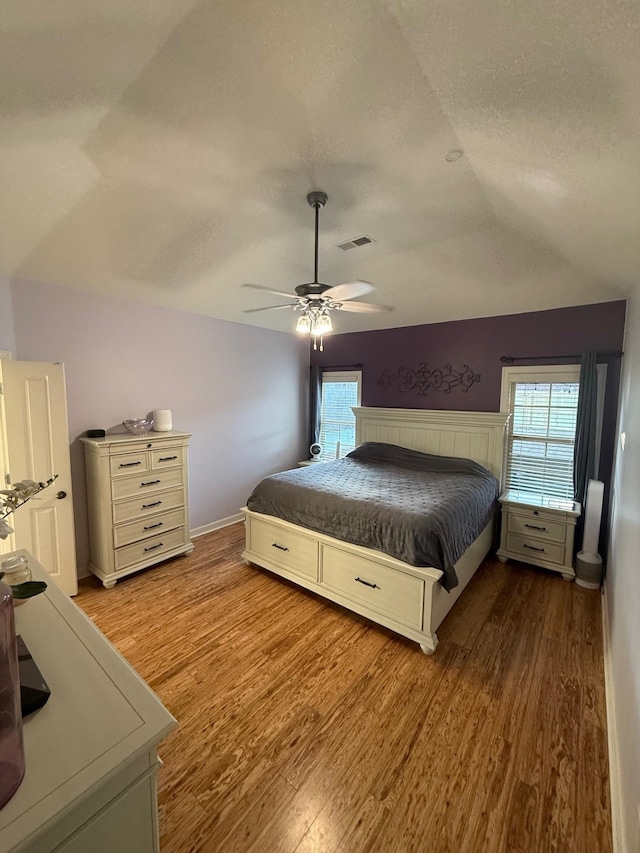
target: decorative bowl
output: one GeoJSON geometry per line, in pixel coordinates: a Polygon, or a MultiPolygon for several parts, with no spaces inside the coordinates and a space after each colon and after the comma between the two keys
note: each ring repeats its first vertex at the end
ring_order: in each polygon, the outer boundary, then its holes
{"type": "Polygon", "coordinates": [[[153,426],[153,420],[149,419],[125,419],[122,423],[125,428],[131,433],[135,435],[143,435],[149,432],[153,426]]]}

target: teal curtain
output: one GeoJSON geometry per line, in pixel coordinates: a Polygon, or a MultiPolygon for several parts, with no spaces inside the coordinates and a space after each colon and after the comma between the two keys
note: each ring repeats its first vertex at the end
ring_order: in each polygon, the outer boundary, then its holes
{"type": "Polygon", "coordinates": [[[582,354],[580,377],[580,387],[577,412],[576,438],[574,448],[574,500],[578,501],[584,506],[588,481],[596,478],[598,463],[596,455],[597,409],[597,378],[596,351],[590,350],[582,354]]]}
{"type": "Polygon", "coordinates": [[[322,378],[323,372],[321,367],[314,365],[310,369],[310,413],[309,446],[314,443],[319,443],[320,438],[321,420],[322,392],[322,378]]]}

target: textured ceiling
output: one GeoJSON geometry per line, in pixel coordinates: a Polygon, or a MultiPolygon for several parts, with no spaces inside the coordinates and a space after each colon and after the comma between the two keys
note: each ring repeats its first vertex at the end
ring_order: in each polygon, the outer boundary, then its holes
{"type": "Polygon", "coordinates": [[[389,315],[336,315],[336,331],[388,327],[589,303],[624,297],[640,279],[640,10],[636,0],[514,0],[508,3],[491,0],[259,0],[196,2],[192,0],[3,0],[0,35],[0,271],[8,275],[70,286],[288,331],[295,320],[288,310],[244,315],[243,310],[284,301],[240,286],[247,281],[288,291],[313,277],[313,215],[304,198],[312,188],[326,191],[330,201],[321,215],[320,279],[331,284],[362,277],[378,288],[367,300],[395,306],[389,315]],[[345,253],[335,244],[366,233],[377,241],[345,253]],[[452,147],[466,152],[456,163],[444,159],[452,147]]]}

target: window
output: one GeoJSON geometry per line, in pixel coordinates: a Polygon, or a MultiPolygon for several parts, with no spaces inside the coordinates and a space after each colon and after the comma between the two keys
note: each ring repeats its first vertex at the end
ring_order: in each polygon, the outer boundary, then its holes
{"type": "MultiPolygon", "coordinates": [[[[572,500],[574,492],[573,479],[573,458],[578,406],[580,366],[561,366],[532,367],[512,367],[503,369],[501,410],[511,413],[506,444],[505,488],[515,491],[519,497],[529,496],[534,499],[572,500]]],[[[601,423],[606,366],[598,366],[598,389],[599,435],[601,423]]],[[[600,455],[598,439],[596,459],[600,455]]]]}
{"type": "Polygon", "coordinates": [[[320,441],[322,447],[321,460],[326,461],[343,457],[355,448],[355,418],[351,407],[360,406],[361,372],[344,372],[324,372],[322,379],[322,395],[320,441]]]}

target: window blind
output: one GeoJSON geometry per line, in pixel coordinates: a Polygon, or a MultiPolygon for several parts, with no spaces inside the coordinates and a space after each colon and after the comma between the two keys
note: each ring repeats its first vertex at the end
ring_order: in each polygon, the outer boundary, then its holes
{"type": "Polygon", "coordinates": [[[510,399],[509,410],[512,414],[507,445],[506,474],[506,486],[520,496],[527,495],[566,499],[573,499],[573,459],[579,390],[579,382],[521,382],[515,381],[510,384],[510,399]]]}
{"type": "Polygon", "coordinates": [[[320,443],[322,447],[321,460],[326,461],[343,457],[355,448],[355,419],[351,407],[359,405],[360,389],[359,374],[352,373],[348,374],[334,374],[324,374],[322,388],[320,443]]]}

